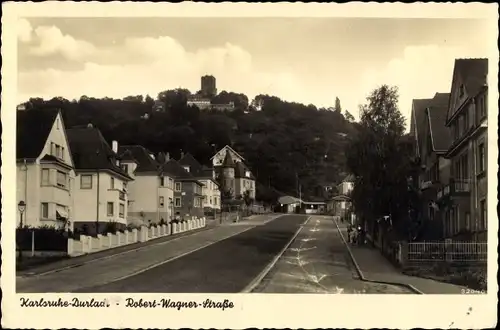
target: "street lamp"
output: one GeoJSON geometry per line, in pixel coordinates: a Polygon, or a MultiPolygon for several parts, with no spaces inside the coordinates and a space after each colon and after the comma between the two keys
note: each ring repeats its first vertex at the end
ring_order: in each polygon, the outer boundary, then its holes
{"type": "MultiPolygon", "coordinates": [[[[18,204],[18,209],[20,213],[20,227],[22,231],[23,225],[23,215],[26,209],[26,204],[24,201],[20,201],[18,204]]],[[[19,261],[22,261],[22,241],[23,235],[22,237],[22,232],[20,232],[20,236],[19,236],[21,240],[19,243],[19,261]]]]}

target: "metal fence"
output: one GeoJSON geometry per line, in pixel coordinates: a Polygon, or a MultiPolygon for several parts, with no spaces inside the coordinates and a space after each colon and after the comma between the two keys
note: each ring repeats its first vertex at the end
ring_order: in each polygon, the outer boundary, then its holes
{"type": "Polygon", "coordinates": [[[452,262],[487,262],[487,243],[479,242],[419,242],[417,243],[408,243],[408,261],[413,262],[443,261],[452,262]]]}

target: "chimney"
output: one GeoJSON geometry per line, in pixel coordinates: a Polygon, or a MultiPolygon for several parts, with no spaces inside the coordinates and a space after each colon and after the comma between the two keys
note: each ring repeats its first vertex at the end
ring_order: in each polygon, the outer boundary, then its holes
{"type": "Polygon", "coordinates": [[[165,162],[168,162],[170,159],[170,155],[168,151],[165,155],[165,162]]]}
{"type": "Polygon", "coordinates": [[[118,142],[115,140],[113,140],[112,143],[112,149],[114,153],[118,153],[118,142]]]}

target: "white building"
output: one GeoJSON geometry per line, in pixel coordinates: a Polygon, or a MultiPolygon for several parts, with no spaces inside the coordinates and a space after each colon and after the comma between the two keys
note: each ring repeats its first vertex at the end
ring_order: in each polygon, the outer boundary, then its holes
{"type": "MultiPolygon", "coordinates": [[[[26,207],[23,213],[23,226],[27,225],[32,227],[49,226],[60,228],[71,228],[71,222],[73,218],[73,198],[75,172],[62,116],[58,110],[18,110],[17,115],[17,136],[16,147],[17,169],[17,202],[25,201],[26,207]]],[[[20,225],[21,214],[18,215],[16,223],[20,225]]]]}
{"type": "Polygon", "coordinates": [[[77,176],[75,184],[74,195],[75,202],[74,213],[74,221],[75,229],[82,229],[91,233],[97,231],[102,232],[110,223],[114,223],[118,227],[125,227],[127,223],[127,204],[128,200],[127,185],[133,179],[121,169],[117,156],[117,143],[113,143],[114,151],[105,140],[99,130],[90,126],[83,128],[73,128],[67,130],[68,138],[77,176]]]}
{"type": "Polygon", "coordinates": [[[142,146],[136,145],[131,146],[121,146],[119,149],[122,169],[134,179],[129,185],[128,190],[129,198],[128,219],[128,223],[137,225],[142,224],[168,222],[174,217],[173,210],[174,192],[174,180],[172,176],[164,172],[162,166],[165,161],[168,161],[168,157],[162,160],[156,159],[152,153],[142,146]]]}

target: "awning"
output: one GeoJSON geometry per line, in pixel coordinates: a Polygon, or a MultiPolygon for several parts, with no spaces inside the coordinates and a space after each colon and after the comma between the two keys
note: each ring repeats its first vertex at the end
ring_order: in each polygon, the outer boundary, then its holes
{"type": "Polygon", "coordinates": [[[56,214],[58,218],[61,218],[68,219],[68,212],[67,207],[57,205],[56,208],[56,214]]]}

